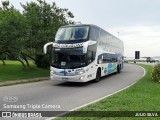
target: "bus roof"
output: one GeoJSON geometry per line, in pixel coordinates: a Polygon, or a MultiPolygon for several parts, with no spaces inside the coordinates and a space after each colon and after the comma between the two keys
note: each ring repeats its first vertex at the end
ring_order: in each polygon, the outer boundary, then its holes
{"type": "Polygon", "coordinates": [[[105,31],[109,34],[120,40],[122,43],[123,41],[118,38],[107,31],[100,27],[96,25],[92,24],[71,24],[69,25],[62,26],[59,28],[68,27],[72,27],[85,26],[94,26],[99,28],[105,31]]]}
{"type": "Polygon", "coordinates": [[[95,26],[100,28],[101,27],[91,24],[69,24],[71,25],[60,26],[63,27],[71,27],[84,26],[95,26]]]}

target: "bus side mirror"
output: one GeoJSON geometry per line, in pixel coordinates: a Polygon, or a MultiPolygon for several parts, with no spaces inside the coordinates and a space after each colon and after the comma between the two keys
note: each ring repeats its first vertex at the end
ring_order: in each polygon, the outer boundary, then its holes
{"type": "Polygon", "coordinates": [[[99,58],[101,59],[98,59],[98,64],[102,64],[103,63],[103,59],[99,58]]]}
{"type": "Polygon", "coordinates": [[[53,44],[53,42],[48,42],[50,43],[46,43],[43,48],[44,54],[48,53],[47,52],[47,48],[48,46],[53,44]]]}

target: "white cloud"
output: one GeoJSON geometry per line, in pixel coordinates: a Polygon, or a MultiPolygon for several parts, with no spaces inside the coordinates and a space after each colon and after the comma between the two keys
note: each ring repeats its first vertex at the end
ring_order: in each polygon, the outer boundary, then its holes
{"type": "MultiPolygon", "coordinates": [[[[120,32],[120,39],[124,41],[125,49],[125,56],[132,57],[134,57],[134,52],[138,50],[141,51],[141,57],[148,56],[160,56],[160,30],[159,32],[160,26],[143,26],[139,25],[137,26],[132,26],[120,27],[112,28],[108,29],[109,32],[114,33],[120,32]]],[[[117,36],[116,33],[115,36],[117,36]]]]}
{"type": "MultiPolygon", "coordinates": [[[[160,56],[160,27],[159,23],[160,19],[160,12],[159,8],[160,4],[160,0],[136,0],[132,1],[126,0],[98,0],[100,1],[94,0],[68,0],[45,0],[50,3],[55,2],[59,7],[66,8],[67,8],[72,11],[75,16],[74,21],[80,21],[83,23],[94,24],[99,26],[105,29],[112,34],[116,36],[119,34],[116,32],[120,32],[119,37],[124,41],[125,47],[125,55],[128,56],[134,57],[134,53],[137,49],[141,51],[141,56],[160,56]]],[[[19,0],[21,1],[10,0],[11,4],[12,4],[18,9],[22,9],[20,6],[19,2],[22,2],[24,4],[28,1],[28,2],[32,1],[36,1],[36,0],[19,0]]]]}

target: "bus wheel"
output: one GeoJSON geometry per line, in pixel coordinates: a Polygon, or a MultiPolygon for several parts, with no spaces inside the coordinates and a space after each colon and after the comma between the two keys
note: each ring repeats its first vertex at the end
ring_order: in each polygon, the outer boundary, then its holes
{"type": "Polygon", "coordinates": [[[96,80],[95,78],[94,82],[99,82],[101,77],[101,73],[100,69],[98,69],[96,75],[96,80]]]}
{"type": "Polygon", "coordinates": [[[120,73],[121,69],[121,66],[119,64],[117,67],[117,73],[120,73]]]}

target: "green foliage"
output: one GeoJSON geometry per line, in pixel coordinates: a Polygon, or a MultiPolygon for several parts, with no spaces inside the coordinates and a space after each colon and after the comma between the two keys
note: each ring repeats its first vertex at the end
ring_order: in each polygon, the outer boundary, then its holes
{"type": "MultiPolygon", "coordinates": [[[[100,111],[104,112],[105,111],[129,111],[159,111],[160,107],[159,105],[160,103],[160,99],[159,101],[160,96],[159,91],[160,91],[160,87],[158,83],[152,81],[151,77],[151,73],[153,68],[152,66],[144,65],[140,65],[146,69],[146,75],[139,81],[134,85],[129,88],[111,96],[104,99],[100,101],[93,104],[91,104],[76,111],[85,111],[85,112],[81,113],[85,116],[86,110],[87,111],[100,111]]],[[[98,116],[100,117],[77,117],[81,115],[78,115],[74,117],[73,118],[74,114],[70,113],[62,117],[57,118],[56,120],[147,120],[159,120],[159,118],[153,117],[101,117],[101,115],[98,116]],[[72,116],[73,117],[68,117],[68,116],[72,116]]]]}
{"type": "Polygon", "coordinates": [[[40,55],[36,55],[35,62],[35,64],[38,66],[36,67],[44,68],[48,68],[50,65],[50,57],[47,53],[47,55],[42,54],[40,55]]]}
{"type": "Polygon", "coordinates": [[[49,4],[44,1],[40,0],[37,0],[37,2],[32,2],[28,3],[25,5],[21,4],[21,5],[23,8],[24,9],[23,14],[27,19],[29,21],[27,21],[30,26],[29,38],[28,47],[31,49],[29,49],[32,54],[42,54],[43,50],[42,52],[43,45],[47,42],[52,41],[54,41],[54,39],[56,32],[60,26],[65,25],[71,23],[66,19],[73,17],[73,15],[69,10],[69,13],[67,9],[64,9],[57,7],[55,3],[49,4]]]}
{"type": "MultiPolygon", "coordinates": [[[[0,7],[0,59],[3,59],[7,54],[8,58],[10,58],[19,60],[23,65],[25,67],[29,67],[29,64],[28,59],[36,60],[35,64],[36,63],[40,63],[42,60],[36,58],[37,56],[41,56],[43,54],[43,50],[42,49],[45,43],[52,41],[54,41],[55,34],[59,27],[65,25],[69,24],[73,24],[74,22],[68,19],[75,17],[73,15],[68,9],[62,8],[57,7],[55,3],[49,4],[45,2],[47,1],[37,0],[36,2],[32,2],[24,4],[21,4],[22,8],[24,9],[22,14],[12,6],[12,7],[5,9],[0,7]]],[[[50,62],[47,59],[43,59],[43,60],[47,60],[45,63],[50,62]]],[[[42,66],[40,65],[36,65],[40,67],[42,66]]],[[[48,56],[43,57],[45,58],[48,56]]]]}
{"type": "Polygon", "coordinates": [[[152,79],[158,82],[160,82],[160,63],[156,65],[155,64],[152,74],[152,79]]]}
{"type": "Polygon", "coordinates": [[[27,19],[18,11],[12,7],[9,10],[9,8],[6,10],[1,9],[0,11],[0,15],[2,19],[0,19],[0,56],[2,60],[4,55],[4,54],[10,56],[7,58],[16,59],[20,59],[21,54],[25,47],[25,44],[26,42],[24,38],[26,37],[27,32],[27,28],[28,28],[26,23],[27,19]]]}

